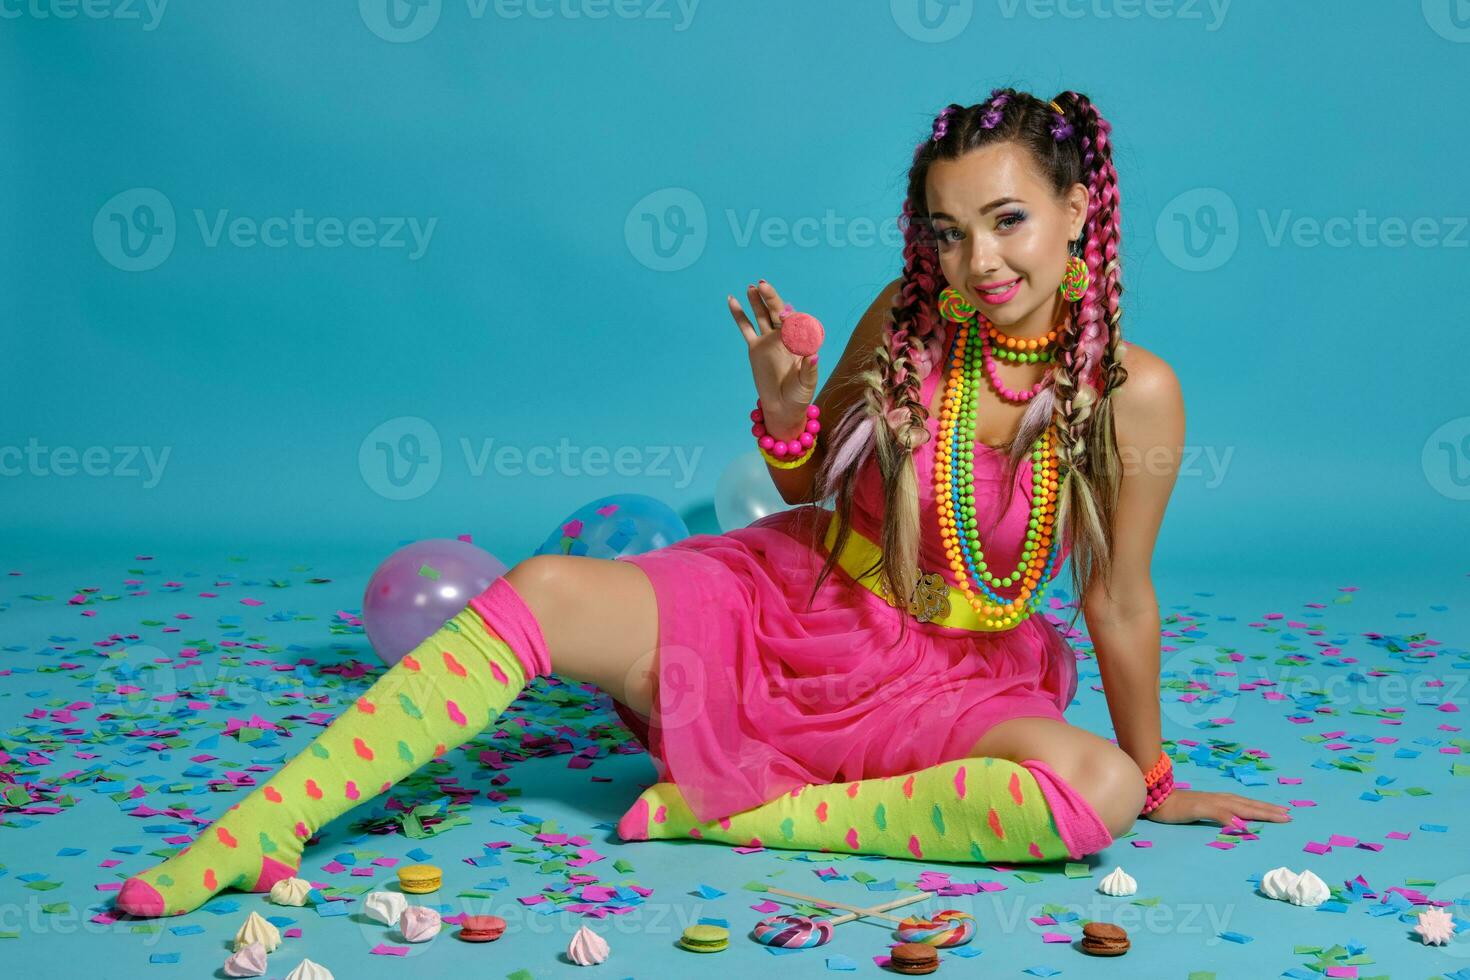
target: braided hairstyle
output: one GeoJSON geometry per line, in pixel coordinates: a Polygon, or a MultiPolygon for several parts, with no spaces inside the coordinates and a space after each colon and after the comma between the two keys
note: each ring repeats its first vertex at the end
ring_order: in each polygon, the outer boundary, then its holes
{"type": "MultiPolygon", "coordinates": [[[[970,106],[948,105],[935,120],[932,134],[915,149],[902,214],[904,237],[902,284],[881,341],[861,377],[865,395],[837,422],[817,477],[821,500],[835,496],[836,539],[813,586],[812,597],[832,570],[850,534],[850,514],[858,469],[870,453],[876,453],[884,494],[882,557],[876,564],[889,595],[909,598],[918,572],[920,511],[913,451],[929,440],[927,406],[920,401],[921,384],[931,370],[942,368],[944,331],[937,310],[938,295],[946,284],[929,220],[924,188],[931,164],[938,160],[954,160],[977,148],[1010,141],[1028,151],[1038,171],[1060,196],[1078,182],[1089,189],[1088,211],[1080,240],[1090,282],[1059,336],[1058,352],[1037,395],[1032,398],[1007,453],[1005,514],[1014,494],[1016,469],[1047,425],[1052,425],[1059,468],[1057,526],[1070,536],[1075,620],[1088,587],[1099,578],[1106,582],[1111,566],[1112,528],[1122,471],[1114,438],[1111,392],[1127,380],[1121,361],[1120,201],[1109,136],[1111,127],[1085,95],[1068,90],[1055,98],[1063,113],[1033,95],[1010,88],[996,88],[985,102],[970,106]]],[[[898,641],[906,634],[909,616],[904,615],[898,641]]]]}

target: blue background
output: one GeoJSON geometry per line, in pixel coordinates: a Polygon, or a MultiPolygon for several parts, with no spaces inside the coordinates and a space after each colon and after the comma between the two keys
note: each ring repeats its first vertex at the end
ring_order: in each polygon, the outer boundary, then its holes
{"type": "MultiPolygon", "coordinates": [[[[1049,867],[1035,884],[988,868],[951,868],[957,881],[1004,879],[1002,903],[942,897],[923,908],[968,907],[987,921],[979,967],[1100,976],[1120,965],[1042,943],[1030,916],[1052,903],[1119,918],[1139,905],[1097,895],[1096,882],[1122,864],[1168,915],[1135,933],[1127,965],[1146,976],[1308,976],[1298,943],[1369,951],[1361,976],[1449,974],[1470,965],[1470,944],[1427,950],[1405,918],[1343,887],[1359,873],[1376,889],[1437,878],[1463,924],[1469,868],[1457,855],[1466,796],[1451,768],[1462,753],[1469,426],[1461,351],[1470,198],[1461,181],[1469,138],[1458,96],[1470,57],[1470,10],[1459,0],[1143,3],[911,2],[703,2],[687,12],[648,0],[593,19],[595,0],[569,0],[542,18],[463,0],[387,10],[386,1],[218,4],[99,4],[64,19],[64,0],[0,0],[0,451],[103,447],[106,475],[0,474],[0,733],[55,734],[63,722],[26,716],[92,698],[91,685],[134,636],[146,693],[168,691],[182,638],[148,625],[188,612],[187,638],[260,640],[272,660],[311,656],[317,669],[211,668],[194,693],[228,681],[232,698],[186,719],[193,730],[256,711],[277,722],[292,709],[269,696],[309,689],[346,705],[368,682],[338,683],[319,669],[372,651],[335,613],[356,608],[374,564],[405,540],[466,534],[510,564],[528,555],[565,516],[603,494],[641,491],[673,504],[696,530],[716,530],[711,502],[721,472],[748,451],[749,364],[723,298],[762,276],[829,325],[833,350],[900,264],[898,244],[853,227],[892,225],[912,148],[944,103],[980,101],[994,86],[1087,93],[1111,122],[1123,202],[1124,334],[1174,366],[1189,414],[1186,456],[1153,563],[1164,619],[1164,735],[1197,742],[1178,772],[1195,788],[1315,804],[1227,850],[1210,849],[1214,828],[1142,823],[1074,880],[1049,867]],[[427,248],[210,243],[199,222],[291,216],[367,221],[378,237],[399,217],[434,223],[427,248]],[[631,454],[633,473],[471,471],[485,442],[631,454]],[[1335,891],[1330,908],[1277,906],[1254,892],[1254,878],[1278,865],[1314,869],[1335,891]],[[1381,245],[1384,220],[1429,223],[1422,244],[1381,245]],[[1386,846],[1314,855],[1302,847],[1338,833],[1386,846]],[[160,481],[148,487],[145,464],[122,446],[169,454],[160,481]],[[116,234],[147,207],[157,236],[116,234]],[[1337,245],[1311,241],[1320,226],[1347,229],[1337,245]],[[781,233],[805,220],[818,235],[794,242],[781,233]],[[667,446],[695,463],[687,484],[667,446]]],[[[59,750],[41,775],[103,766],[121,781],[76,785],[74,808],[0,830],[0,934],[0,958],[40,976],[66,960],[80,974],[208,976],[240,920],[224,897],[173,925],[201,924],[194,935],[81,925],[107,898],[94,887],[148,866],[157,840],[108,795],[144,785],[152,803],[224,808],[230,797],[178,789],[191,752],[146,753],[111,722],[85,762],[59,750]],[[152,952],[180,953],[180,966],[150,966],[152,952]]],[[[854,870],[907,887],[926,865],[849,859],[829,883],[788,852],[740,856],[716,845],[620,844],[608,829],[654,772],[645,757],[614,755],[586,773],[543,758],[513,768],[523,807],[629,862],[656,897],[613,941],[612,976],[697,970],[671,939],[702,915],[730,921],[732,948],[708,968],[751,973],[776,963],[744,937],[758,879],[850,902],[874,897],[854,870]]],[[[513,936],[484,952],[444,938],[415,951],[441,972],[576,974],[555,958],[580,921],[525,912],[512,900],[552,882],[516,863],[490,909],[512,920],[513,936]]],[[[309,954],[345,977],[396,976],[423,966],[365,954],[388,931],[301,914],[307,934],[271,960],[275,977],[309,954]]],[[[512,832],[481,799],[473,830],[455,829],[428,848],[447,870],[444,902],[486,877],[460,860],[512,832]]],[[[1089,643],[1075,635],[1081,681],[1069,721],[1111,734],[1089,643]]],[[[847,925],[832,946],[868,974],[889,933],[847,925]]],[[[353,841],[346,815],[308,857],[310,874],[353,841]]],[[[281,756],[223,740],[215,772],[281,756]]],[[[828,972],[818,950],[775,964],[793,976],[828,972]]],[[[539,726],[562,724],[547,702],[521,699],[539,726]]],[[[401,858],[417,843],[392,835],[366,844],[401,858]]],[[[487,774],[456,753],[454,774],[466,784],[487,774]]],[[[132,704],[168,724],[172,707],[132,704]]]]}
{"type": "Polygon", "coordinates": [[[0,34],[0,203],[0,444],[107,448],[115,471],[129,462],[114,446],[170,453],[156,486],[140,475],[9,475],[0,480],[6,549],[42,554],[111,539],[127,546],[315,540],[381,557],[400,540],[469,533],[509,563],[526,556],[571,510],[608,492],[643,492],[666,500],[704,531],[719,473],[749,447],[750,367],[723,298],[762,276],[829,325],[829,370],[859,314],[901,267],[898,246],[850,228],[893,224],[912,147],[946,101],[974,102],[1006,83],[1049,97],[1068,87],[1089,94],[1112,124],[1123,199],[1124,336],[1167,359],[1182,381],[1188,414],[1187,455],[1159,545],[1157,566],[1349,562],[1405,569],[1457,553],[1467,508],[1436,485],[1470,494],[1462,358],[1463,296],[1470,200],[1459,178],[1469,138],[1455,97],[1470,51],[1447,3],[1303,2],[1166,3],[1127,20],[1128,4],[958,3],[931,35],[905,3],[701,3],[689,18],[672,4],[633,3],[634,17],[504,16],[465,0],[429,4],[400,32],[370,3],[175,3],[156,19],[139,3],[123,17],[10,16],[0,34]],[[293,215],[313,218],[436,221],[426,249],[208,244],[198,222],[293,215]],[[1346,247],[1271,242],[1279,221],[1353,219],[1361,208],[1371,220],[1433,218],[1435,246],[1374,247],[1353,231],[1346,247]],[[172,251],[146,272],[119,269],[113,213],[130,214],[138,187],[160,193],[174,210],[172,251]],[[541,476],[493,464],[476,475],[465,455],[493,444],[632,452],[628,475],[575,464],[541,476]],[[389,499],[385,456],[363,442],[397,448],[406,419],[423,419],[440,441],[411,499],[389,499]],[[830,214],[836,231],[796,242],[741,233],[753,220],[779,231],[830,214]],[[694,465],[690,479],[657,452],[677,446],[694,465]],[[658,260],[651,225],[676,252],[672,270],[658,260]],[[1448,450],[1425,445],[1443,422],[1454,423],[1448,450]]]}

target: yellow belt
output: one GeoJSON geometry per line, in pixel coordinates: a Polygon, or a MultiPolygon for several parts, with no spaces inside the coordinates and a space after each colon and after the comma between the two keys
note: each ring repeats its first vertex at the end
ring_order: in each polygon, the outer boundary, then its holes
{"type": "MultiPolygon", "coordinates": [[[[1016,624],[1005,626],[987,626],[985,619],[971,604],[963,590],[948,584],[939,572],[925,573],[921,570],[916,581],[914,593],[907,603],[908,611],[920,622],[935,623],[946,627],[976,631],[997,632],[1013,629],[1016,624]]],[[[877,594],[892,606],[897,605],[890,597],[878,571],[863,574],[864,569],[872,568],[882,555],[881,547],[851,526],[849,537],[838,559],[838,564],[857,582],[877,594]]],[[[830,553],[837,538],[838,522],[834,513],[827,530],[824,545],[830,553]]]]}

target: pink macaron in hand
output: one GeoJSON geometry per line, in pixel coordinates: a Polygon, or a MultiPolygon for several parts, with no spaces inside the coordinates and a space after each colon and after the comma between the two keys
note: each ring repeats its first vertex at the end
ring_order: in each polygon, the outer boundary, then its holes
{"type": "Polygon", "coordinates": [[[780,333],[783,344],[790,352],[800,357],[806,357],[817,353],[824,339],[824,329],[819,320],[809,314],[797,312],[789,303],[780,314],[780,333]]]}

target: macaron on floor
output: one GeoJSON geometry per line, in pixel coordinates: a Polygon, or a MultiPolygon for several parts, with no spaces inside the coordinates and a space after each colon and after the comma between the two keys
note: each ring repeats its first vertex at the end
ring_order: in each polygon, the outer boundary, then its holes
{"type": "MultiPolygon", "coordinates": [[[[1376,581],[1335,581],[1330,576],[1216,581],[1155,577],[1163,620],[1163,725],[1181,785],[1271,800],[1292,808],[1291,823],[1166,825],[1144,820],[1103,852],[1075,863],[955,865],[680,841],[621,843],[612,826],[655,771],[598,690],[556,678],[537,679],[490,731],[330,824],[309,847],[299,876],[311,885],[304,906],[275,905],[263,894],[223,893],[184,917],[136,921],[110,911],[120,882],[172,852],[301,749],[381,671],[357,616],[369,567],[256,552],[247,554],[109,554],[90,559],[4,560],[0,574],[0,954],[9,976],[221,976],[236,935],[255,912],[281,933],[264,975],[284,978],[306,959],[338,978],[620,976],[892,974],[886,955],[900,941],[892,922],[871,917],[836,925],[829,943],[804,950],[762,946],[751,937],[756,923],[778,914],[822,914],[819,909],[769,888],[870,908],[918,893],[927,897],[893,911],[900,917],[957,909],[974,916],[974,939],[938,952],[938,975],[1191,978],[1470,977],[1470,851],[1467,841],[1466,577],[1449,578],[1429,592],[1385,571],[1376,581]],[[440,889],[401,898],[444,917],[439,933],[417,943],[369,913],[398,905],[372,892],[399,892],[396,869],[416,864],[443,869],[440,889]],[[1267,896],[1261,879],[1277,868],[1273,883],[1310,870],[1327,888],[1316,905],[1267,896]],[[1097,920],[1122,927],[1128,950],[1101,957],[1083,951],[1083,926],[1097,920]],[[468,943],[455,937],[462,915],[503,918],[500,938],[468,943]],[[725,927],[727,947],[694,953],[679,940],[694,925],[725,927]],[[1419,933],[1420,913],[1433,909],[1454,931],[1442,944],[1419,933]]],[[[1068,721],[1106,736],[1112,732],[1090,643],[1078,632],[1079,691],[1068,721]]],[[[1047,615],[1064,622],[1068,593],[1055,582],[1047,615]]],[[[438,921],[426,911],[412,916],[419,939],[438,921]]]]}

